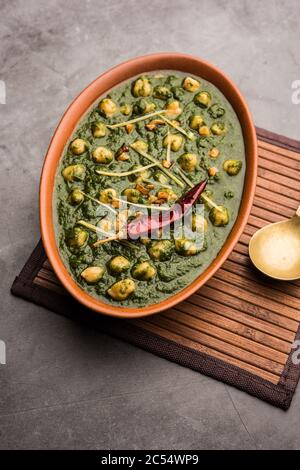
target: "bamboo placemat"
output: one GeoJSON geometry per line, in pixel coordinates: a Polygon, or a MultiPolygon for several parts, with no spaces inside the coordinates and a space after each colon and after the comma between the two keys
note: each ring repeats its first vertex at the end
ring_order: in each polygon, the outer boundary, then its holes
{"type": "Polygon", "coordinates": [[[292,363],[292,346],[295,339],[300,337],[300,281],[284,283],[267,279],[253,268],[248,257],[248,241],[255,231],[270,222],[278,221],[292,216],[300,202],[300,142],[257,129],[259,140],[259,166],[256,195],[249,221],[241,238],[231,255],[211,280],[187,300],[164,313],[137,320],[119,320],[95,314],[75,302],[66,292],[57,279],[46,257],[40,242],[12,286],[12,293],[62,314],[89,324],[93,327],[133,343],[156,354],[228,383],[284,409],[289,408],[300,374],[300,367],[292,363]]]}

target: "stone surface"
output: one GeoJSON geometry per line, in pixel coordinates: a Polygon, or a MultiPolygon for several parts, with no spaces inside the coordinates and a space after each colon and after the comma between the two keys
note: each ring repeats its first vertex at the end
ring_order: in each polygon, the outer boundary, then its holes
{"type": "Polygon", "coordinates": [[[108,68],[133,56],[156,51],[180,51],[198,55],[217,65],[232,77],[248,100],[257,125],[299,139],[300,105],[292,105],[292,81],[300,79],[299,60],[299,26],[300,4],[295,0],[277,2],[208,0],[137,1],[69,0],[36,1],[0,0],[0,79],[6,82],[7,104],[0,106],[0,195],[1,199],[0,270],[1,305],[0,310],[0,337],[7,344],[7,364],[0,367],[0,448],[40,448],[181,449],[253,449],[300,448],[300,438],[298,418],[300,411],[300,388],[296,394],[291,409],[286,413],[221,383],[164,360],[117,340],[86,329],[36,306],[11,296],[9,292],[12,281],[28,257],[39,238],[38,203],[39,178],[45,152],[56,125],[67,105],[93,79],[108,68]]]}

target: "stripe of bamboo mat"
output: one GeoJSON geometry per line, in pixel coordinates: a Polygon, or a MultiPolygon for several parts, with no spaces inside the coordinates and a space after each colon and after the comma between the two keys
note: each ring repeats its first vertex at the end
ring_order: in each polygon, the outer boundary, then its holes
{"type": "Polygon", "coordinates": [[[283,175],[288,178],[297,182],[299,182],[300,180],[300,162],[293,160],[290,161],[294,163],[292,169],[291,167],[281,163],[274,159],[273,161],[269,159],[268,158],[268,154],[265,152],[264,154],[260,156],[260,160],[259,164],[261,169],[265,170],[269,170],[270,168],[270,163],[271,161],[272,168],[272,172],[277,174],[279,175],[283,175]]]}
{"type": "Polygon", "coordinates": [[[228,355],[221,351],[216,350],[199,343],[199,342],[189,339],[184,336],[173,331],[168,330],[156,324],[152,324],[149,322],[145,322],[145,320],[135,320],[135,324],[138,326],[162,337],[168,337],[168,339],[176,343],[194,350],[200,352],[238,367],[260,377],[264,378],[269,381],[273,383],[278,383],[279,377],[278,375],[265,371],[263,371],[257,367],[250,364],[241,360],[228,355]]]}
{"type": "MultiPolygon", "coordinates": [[[[273,383],[278,383],[289,354],[300,320],[300,281],[295,281],[285,284],[269,280],[255,271],[248,258],[248,244],[251,237],[258,229],[271,222],[279,221],[292,216],[300,201],[300,167],[299,154],[259,140],[259,168],[256,194],[251,214],[244,232],[233,252],[212,279],[197,292],[182,303],[162,314],[132,321],[135,325],[195,350],[199,351],[248,371],[273,383]]],[[[58,292],[65,293],[47,260],[33,282],[58,292]]]]}
{"type": "Polygon", "coordinates": [[[267,151],[270,156],[270,160],[275,161],[281,160],[281,162],[284,158],[284,162],[288,165],[291,160],[295,161],[299,161],[299,153],[296,151],[289,150],[261,140],[258,140],[258,149],[259,156],[265,156],[263,155],[265,154],[261,152],[267,151]]]}
{"type": "MultiPolygon", "coordinates": [[[[275,180],[271,180],[266,177],[264,177],[260,171],[257,178],[257,186],[261,188],[267,189],[267,190],[280,195],[283,194],[289,198],[293,200],[298,202],[300,199],[300,191],[296,189],[298,188],[297,187],[296,183],[295,185],[285,186],[275,180]]],[[[273,177],[276,173],[270,173],[273,177]]]]}
{"type": "MultiPolygon", "coordinates": [[[[170,339],[168,332],[173,332],[187,339],[210,348],[213,351],[225,354],[230,357],[234,358],[237,363],[240,361],[249,365],[257,367],[260,371],[260,376],[265,378],[265,372],[278,376],[278,380],[283,370],[283,364],[277,362],[261,356],[238,346],[229,343],[221,336],[215,336],[210,334],[207,330],[203,331],[202,325],[199,325],[190,318],[188,325],[174,320],[166,315],[154,315],[143,321],[144,327],[146,330],[148,324],[153,324],[165,329],[166,330],[165,337],[170,339]]],[[[172,311],[166,314],[170,316],[172,311]]],[[[209,325],[207,324],[207,329],[209,329],[209,325]]],[[[212,356],[215,356],[212,351],[212,356]]]]}

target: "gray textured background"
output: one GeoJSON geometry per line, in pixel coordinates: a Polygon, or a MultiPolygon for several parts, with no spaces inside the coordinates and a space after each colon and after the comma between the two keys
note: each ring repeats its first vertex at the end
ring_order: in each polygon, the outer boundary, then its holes
{"type": "Polygon", "coordinates": [[[9,289],[14,277],[23,265],[39,237],[38,214],[38,192],[39,178],[45,152],[56,125],[67,105],[86,85],[107,68],[133,56],[156,51],[180,51],[198,55],[217,65],[232,77],[248,100],[257,125],[299,139],[300,106],[291,104],[291,82],[300,78],[299,57],[299,1],[163,0],[84,0],[0,0],[0,80],[5,80],[7,87],[7,105],[0,105],[0,186],[1,196],[0,267],[1,304],[0,311],[0,338],[7,343],[7,366],[0,366],[0,448],[119,448],[128,449],[151,448],[193,449],[300,448],[300,387],[289,412],[285,413],[228,386],[111,338],[91,331],[36,306],[10,296],[9,289]]]}

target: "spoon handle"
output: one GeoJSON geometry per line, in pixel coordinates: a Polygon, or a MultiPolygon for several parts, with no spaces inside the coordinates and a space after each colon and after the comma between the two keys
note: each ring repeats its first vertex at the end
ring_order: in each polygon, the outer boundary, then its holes
{"type": "Polygon", "coordinates": [[[296,214],[299,218],[300,216],[300,206],[299,206],[296,212],[296,214]]]}

